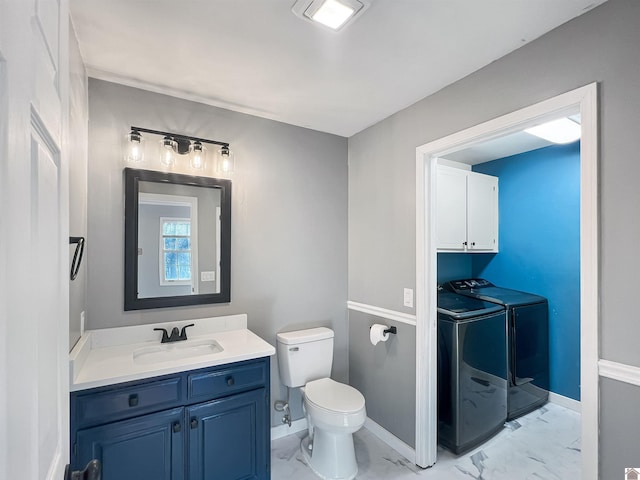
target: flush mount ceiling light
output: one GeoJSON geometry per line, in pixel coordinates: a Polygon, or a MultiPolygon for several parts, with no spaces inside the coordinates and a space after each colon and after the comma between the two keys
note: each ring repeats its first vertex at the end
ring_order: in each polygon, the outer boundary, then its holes
{"type": "Polygon", "coordinates": [[[579,139],[581,135],[581,128],[580,124],[568,118],[562,118],[529,128],[524,130],[527,133],[557,144],[567,144],[575,141],[579,139]]]}
{"type": "Polygon", "coordinates": [[[357,14],[362,13],[368,6],[368,1],[350,0],[297,0],[292,9],[293,13],[299,17],[312,22],[322,25],[334,31],[340,30],[348,24],[353,21],[357,14]]]}
{"type": "Polygon", "coordinates": [[[142,163],[145,159],[144,137],[142,133],[160,136],[160,155],[159,162],[165,167],[171,167],[176,164],[178,158],[188,156],[191,169],[202,170],[207,166],[207,149],[204,144],[211,144],[221,146],[216,153],[216,170],[220,173],[229,174],[234,172],[235,158],[233,152],[229,149],[229,143],[154,130],[131,126],[130,132],[125,136],[124,157],[126,163],[142,163]]]}

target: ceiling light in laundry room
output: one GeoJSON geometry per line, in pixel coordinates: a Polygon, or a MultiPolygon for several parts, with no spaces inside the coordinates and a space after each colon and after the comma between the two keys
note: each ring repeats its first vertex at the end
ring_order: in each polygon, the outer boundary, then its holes
{"type": "Polygon", "coordinates": [[[567,144],[575,141],[579,139],[581,135],[581,125],[571,119],[565,117],[526,129],[524,131],[532,135],[539,137],[556,144],[567,144]]]}
{"type": "Polygon", "coordinates": [[[335,31],[339,30],[353,20],[357,14],[362,12],[368,7],[368,3],[357,0],[298,0],[292,7],[292,12],[299,17],[312,22],[318,23],[335,31]]]}

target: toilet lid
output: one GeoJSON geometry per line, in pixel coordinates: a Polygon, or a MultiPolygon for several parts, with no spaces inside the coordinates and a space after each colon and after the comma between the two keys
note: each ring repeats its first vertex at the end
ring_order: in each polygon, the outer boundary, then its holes
{"type": "Polygon", "coordinates": [[[305,389],[305,396],[307,400],[318,407],[337,412],[348,413],[354,413],[359,411],[365,407],[365,400],[362,394],[356,389],[348,385],[337,382],[329,378],[323,378],[321,379],[312,381],[306,384],[305,389]]]}

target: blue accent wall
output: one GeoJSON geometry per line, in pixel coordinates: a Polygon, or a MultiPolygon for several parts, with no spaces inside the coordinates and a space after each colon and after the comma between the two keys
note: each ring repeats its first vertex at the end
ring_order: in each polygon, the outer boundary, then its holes
{"type": "MultiPolygon", "coordinates": [[[[552,146],[474,166],[474,171],[499,177],[499,254],[472,254],[472,277],[485,278],[498,286],[534,293],[549,298],[550,391],[579,401],[580,363],[580,259],[579,251],[580,230],[580,168],[579,141],[569,145],[552,146]]],[[[439,277],[447,274],[439,271],[439,277]]]]}
{"type": "Polygon", "coordinates": [[[437,253],[437,282],[439,285],[448,281],[472,277],[472,259],[473,255],[465,253],[437,253]]]}

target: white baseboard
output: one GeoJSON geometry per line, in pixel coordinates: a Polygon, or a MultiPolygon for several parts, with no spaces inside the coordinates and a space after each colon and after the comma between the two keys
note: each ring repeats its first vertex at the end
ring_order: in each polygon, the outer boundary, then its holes
{"type": "Polygon", "coordinates": [[[307,422],[305,418],[302,418],[297,420],[293,421],[291,427],[286,424],[275,426],[271,428],[271,440],[275,440],[293,434],[303,431],[307,429],[307,422]]]}
{"type": "Polygon", "coordinates": [[[559,405],[574,411],[581,413],[581,402],[577,400],[567,397],[551,392],[549,392],[549,402],[555,404],[559,405]]]}
{"type": "Polygon", "coordinates": [[[367,416],[364,427],[389,446],[403,456],[412,463],[415,463],[416,455],[415,449],[410,446],[368,417],[367,416]]]}

